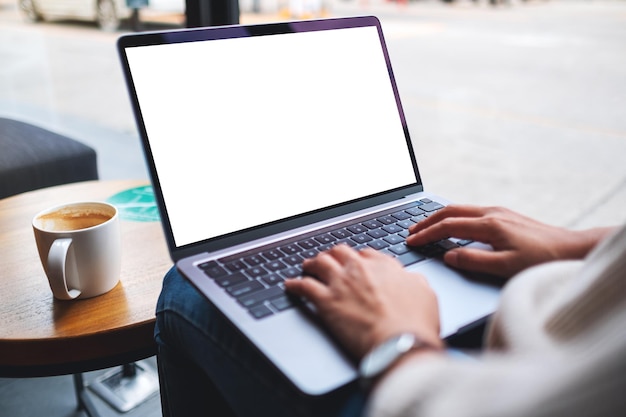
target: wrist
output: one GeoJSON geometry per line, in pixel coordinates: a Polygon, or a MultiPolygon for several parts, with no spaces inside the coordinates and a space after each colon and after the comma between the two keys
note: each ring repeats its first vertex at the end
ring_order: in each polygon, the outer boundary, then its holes
{"type": "Polygon", "coordinates": [[[598,243],[611,233],[615,229],[610,227],[600,227],[591,229],[571,231],[571,239],[568,240],[569,244],[561,255],[561,259],[582,259],[598,245],[598,243]]]}
{"type": "Polygon", "coordinates": [[[439,339],[435,342],[427,341],[413,333],[404,332],[393,336],[375,346],[362,360],[359,367],[359,372],[363,383],[368,386],[383,375],[403,362],[408,358],[412,358],[418,355],[442,351],[444,347],[443,342],[439,339]]]}
{"type": "Polygon", "coordinates": [[[392,374],[396,369],[400,369],[407,364],[414,361],[419,361],[425,358],[432,358],[440,356],[446,351],[443,348],[438,350],[430,349],[419,349],[408,352],[392,365],[376,379],[375,384],[376,384],[380,381],[384,380],[387,376],[392,374]]]}

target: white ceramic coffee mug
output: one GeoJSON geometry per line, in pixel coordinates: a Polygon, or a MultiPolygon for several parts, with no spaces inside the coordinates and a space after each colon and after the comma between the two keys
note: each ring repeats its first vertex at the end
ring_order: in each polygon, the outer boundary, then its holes
{"type": "Polygon", "coordinates": [[[119,280],[121,265],[121,243],[118,212],[115,206],[101,202],[79,202],[49,208],[37,214],[33,219],[32,224],[39,255],[53,294],[55,298],[65,300],[89,298],[103,294],[114,288],[119,280]]]}

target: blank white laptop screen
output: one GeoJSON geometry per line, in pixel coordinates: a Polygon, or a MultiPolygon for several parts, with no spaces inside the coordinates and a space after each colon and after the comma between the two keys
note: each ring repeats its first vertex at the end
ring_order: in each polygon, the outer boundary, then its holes
{"type": "Polygon", "coordinates": [[[128,61],[176,245],[182,246],[416,183],[416,178],[378,34],[375,26],[335,30],[145,46],[126,48],[128,61]]]}

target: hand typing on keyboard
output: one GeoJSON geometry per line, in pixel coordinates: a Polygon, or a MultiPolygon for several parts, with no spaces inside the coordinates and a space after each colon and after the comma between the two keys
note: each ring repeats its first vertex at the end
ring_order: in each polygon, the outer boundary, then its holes
{"type": "Polygon", "coordinates": [[[557,259],[580,259],[599,238],[607,233],[608,228],[602,228],[583,231],[573,231],[545,224],[504,208],[451,205],[440,210],[424,220],[411,226],[405,243],[410,246],[420,246],[452,236],[460,239],[478,241],[491,245],[494,251],[486,251],[469,247],[455,249],[447,252],[443,257],[444,261],[451,266],[469,271],[486,273],[505,278],[509,278],[530,266],[557,259]]]}
{"type": "Polygon", "coordinates": [[[303,262],[303,279],[286,280],[285,287],[289,292],[302,296],[313,303],[318,314],[347,349],[358,359],[375,346],[392,336],[404,332],[414,333],[433,346],[443,346],[439,336],[439,325],[438,306],[436,296],[423,276],[409,272],[396,260],[370,248],[357,251],[345,245],[337,245],[331,249],[303,262]]]}

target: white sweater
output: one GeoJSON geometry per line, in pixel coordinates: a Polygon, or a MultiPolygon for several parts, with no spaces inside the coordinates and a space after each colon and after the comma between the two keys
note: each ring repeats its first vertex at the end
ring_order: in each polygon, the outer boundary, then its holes
{"type": "Polygon", "coordinates": [[[475,360],[417,358],[396,370],[379,384],[369,400],[367,416],[470,417],[527,417],[626,416],[626,226],[602,243],[583,261],[565,261],[549,263],[531,268],[519,274],[505,286],[499,308],[491,320],[486,341],[487,349],[475,360]]]}

